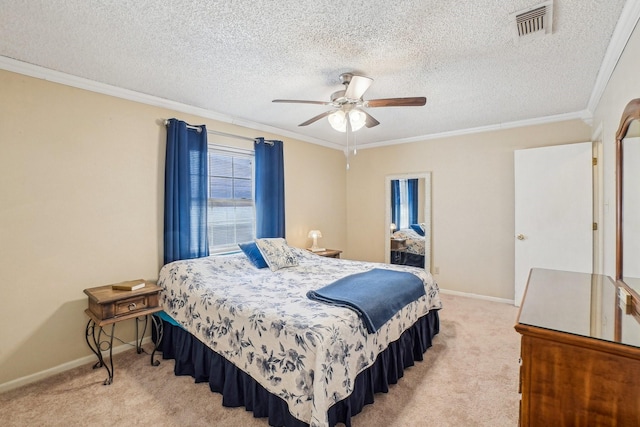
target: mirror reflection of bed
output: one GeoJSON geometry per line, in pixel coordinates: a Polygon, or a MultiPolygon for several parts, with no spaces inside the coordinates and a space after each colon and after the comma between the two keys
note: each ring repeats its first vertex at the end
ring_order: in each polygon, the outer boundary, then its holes
{"type": "Polygon", "coordinates": [[[417,223],[409,225],[409,228],[405,227],[398,230],[394,230],[391,236],[391,244],[390,263],[413,266],[417,267],[424,268],[425,252],[425,240],[423,224],[417,223]]]}
{"type": "Polygon", "coordinates": [[[431,175],[429,171],[417,173],[398,175],[390,175],[386,177],[386,198],[387,204],[386,211],[387,237],[385,261],[392,264],[410,265],[431,271],[431,175]]]}

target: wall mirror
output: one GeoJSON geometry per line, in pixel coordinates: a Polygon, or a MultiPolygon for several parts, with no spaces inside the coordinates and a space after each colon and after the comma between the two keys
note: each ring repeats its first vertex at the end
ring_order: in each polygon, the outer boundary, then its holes
{"type": "Polygon", "coordinates": [[[636,292],[640,294],[640,97],[629,102],[624,110],[616,137],[616,280],[621,281],[636,292]]]}
{"type": "Polygon", "coordinates": [[[385,240],[385,262],[423,267],[428,271],[431,271],[431,246],[432,242],[431,221],[431,172],[426,172],[412,173],[386,176],[385,183],[386,193],[385,240]]]}

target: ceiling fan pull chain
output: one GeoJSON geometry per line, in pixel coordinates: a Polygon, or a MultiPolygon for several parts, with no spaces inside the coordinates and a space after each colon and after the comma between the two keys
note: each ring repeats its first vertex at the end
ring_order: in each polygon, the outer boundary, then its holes
{"type": "Polygon", "coordinates": [[[346,127],[346,149],[345,153],[347,162],[346,164],[346,168],[348,171],[350,167],[349,158],[350,151],[349,148],[349,137],[351,133],[351,128],[350,121],[347,114],[346,127]]]}
{"type": "Polygon", "coordinates": [[[346,158],[346,170],[349,170],[350,166],[349,159],[348,139],[347,140],[347,147],[345,152],[346,158]]]}
{"type": "Polygon", "coordinates": [[[354,156],[357,155],[357,136],[354,132],[353,134],[353,152],[354,156]]]}

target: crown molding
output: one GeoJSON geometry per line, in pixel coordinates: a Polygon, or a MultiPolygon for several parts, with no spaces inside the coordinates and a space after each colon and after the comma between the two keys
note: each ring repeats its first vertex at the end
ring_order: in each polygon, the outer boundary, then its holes
{"type": "Polygon", "coordinates": [[[575,112],[555,115],[536,118],[484,126],[437,133],[390,141],[366,144],[358,147],[360,149],[374,148],[378,147],[425,141],[429,140],[447,138],[458,136],[501,130],[552,123],[573,120],[581,120],[588,124],[592,122],[592,114],[588,109],[575,112]]]}
{"type": "MultiPolygon", "coordinates": [[[[9,71],[44,80],[136,102],[198,116],[255,130],[311,143],[333,149],[344,151],[345,147],[341,145],[282,129],[238,118],[201,108],[111,85],[94,81],[9,58],[4,56],[0,56],[0,68],[9,71]]],[[[358,149],[364,149],[424,141],[499,130],[579,119],[591,124],[593,107],[585,110],[575,112],[484,126],[424,135],[401,139],[384,141],[359,145],[358,149]]],[[[619,24],[614,32],[616,43],[611,42],[607,52],[607,61],[611,61],[613,51],[618,52],[611,73],[633,29],[630,21],[637,22],[640,15],[640,2],[631,2],[635,20],[624,19],[624,24],[619,24]]],[[[604,66],[601,66],[598,81],[603,73],[604,66]]],[[[608,81],[610,73],[605,79],[604,87],[608,81]]],[[[591,98],[597,91],[595,87],[591,98]]]]}
{"type": "Polygon", "coordinates": [[[632,0],[627,0],[624,6],[611,38],[610,42],[599,70],[587,107],[589,111],[594,112],[599,102],[621,56],[640,18],[640,1],[632,0]]]}
{"type": "Polygon", "coordinates": [[[72,75],[10,58],[5,56],[0,56],[0,69],[72,87],[86,90],[148,105],[159,107],[235,125],[255,130],[304,141],[336,149],[343,150],[340,145],[270,126],[238,118],[206,109],[134,91],[72,75]]]}

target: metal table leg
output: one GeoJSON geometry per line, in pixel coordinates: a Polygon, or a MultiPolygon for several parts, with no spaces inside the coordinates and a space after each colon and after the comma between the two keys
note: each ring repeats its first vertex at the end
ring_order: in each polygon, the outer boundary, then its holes
{"type": "Polygon", "coordinates": [[[88,345],[98,359],[98,362],[92,367],[95,369],[103,367],[107,370],[108,378],[104,381],[103,385],[110,385],[113,381],[113,375],[114,371],[112,354],[115,323],[111,324],[111,331],[110,335],[105,333],[109,338],[108,340],[102,339],[103,329],[102,327],[98,327],[94,321],[90,320],[87,324],[85,337],[88,345]],[[105,364],[102,352],[108,350],[109,350],[109,366],[105,364]],[[91,335],[92,340],[88,339],[91,335]]]}
{"type": "Polygon", "coordinates": [[[152,315],[152,322],[155,329],[156,335],[156,339],[154,349],[151,355],[151,366],[158,366],[161,362],[158,360],[154,361],[155,354],[158,349],[163,337],[163,320],[156,316],[152,315]]]}
{"type": "Polygon", "coordinates": [[[141,354],[144,351],[142,347],[142,341],[146,332],[147,327],[148,323],[148,315],[144,315],[144,323],[142,331],[142,334],[139,334],[139,329],[140,317],[136,317],[135,321],[136,323],[136,348],[137,354],[141,354]]]}

